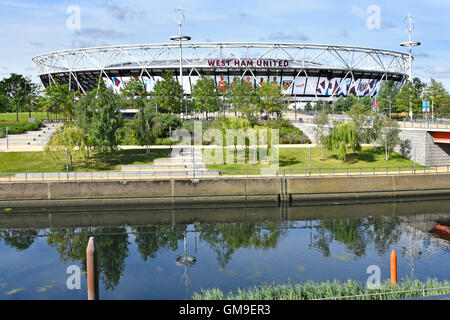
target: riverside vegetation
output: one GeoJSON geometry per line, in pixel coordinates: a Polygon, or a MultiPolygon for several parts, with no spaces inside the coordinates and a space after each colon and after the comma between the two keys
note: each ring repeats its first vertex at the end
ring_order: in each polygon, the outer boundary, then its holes
{"type": "Polygon", "coordinates": [[[436,279],[428,279],[423,282],[416,279],[411,279],[407,278],[398,282],[396,286],[392,287],[389,279],[383,282],[380,289],[367,289],[364,284],[353,280],[348,280],[347,282],[329,281],[320,283],[311,281],[308,281],[302,284],[289,284],[283,285],[267,284],[257,287],[245,289],[238,289],[236,293],[231,293],[224,294],[221,290],[216,288],[204,290],[199,293],[194,294],[193,299],[198,300],[300,300],[323,299],[338,297],[376,294],[372,296],[365,296],[346,298],[348,300],[380,300],[380,293],[385,300],[415,298],[424,296],[422,289],[437,288],[446,288],[444,289],[425,291],[425,296],[432,296],[450,294],[450,281],[439,281],[436,279]],[[400,291],[421,290],[417,292],[402,292],[400,291]]]}

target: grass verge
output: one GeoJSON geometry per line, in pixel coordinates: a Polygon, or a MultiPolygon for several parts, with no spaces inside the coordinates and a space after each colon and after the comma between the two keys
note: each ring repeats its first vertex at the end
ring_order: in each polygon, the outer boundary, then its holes
{"type": "MultiPolygon", "coordinates": [[[[322,160],[321,150],[318,146],[311,149],[311,169],[323,169],[320,173],[332,173],[332,169],[337,169],[335,173],[345,173],[348,167],[352,173],[360,173],[359,168],[363,168],[362,173],[372,172],[374,167],[376,172],[385,172],[387,167],[404,167],[400,171],[408,171],[414,164],[414,162],[401,156],[395,152],[391,153],[389,160],[385,160],[385,155],[383,151],[379,149],[374,153],[371,147],[365,147],[355,155],[351,154],[347,155],[347,161],[338,160],[336,155],[331,152],[324,150],[324,160],[322,160]]],[[[286,174],[305,174],[309,168],[309,148],[279,148],[279,170],[286,170],[286,174]]],[[[260,164],[249,164],[247,153],[246,163],[242,164],[207,164],[208,169],[213,170],[234,170],[228,174],[240,174],[239,171],[244,172],[244,170],[255,170],[254,172],[249,172],[249,174],[258,174],[257,169],[269,166],[263,166],[260,164]]],[[[313,170],[312,174],[319,174],[318,170],[313,170]]],[[[420,165],[416,168],[424,170],[420,165]]],[[[224,150],[224,161],[226,160],[224,150]]]]}
{"type": "MultiPolygon", "coordinates": [[[[152,149],[147,157],[145,149],[131,149],[129,150],[119,150],[113,153],[108,163],[104,163],[103,158],[100,154],[93,153],[87,163],[74,157],[71,172],[104,171],[121,171],[121,165],[148,165],[153,164],[154,159],[168,157],[170,152],[170,149],[152,149]]],[[[49,159],[44,152],[5,152],[0,154],[0,173],[11,173],[54,172],[64,172],[66,168],[65,152],[59,159],[49,159]]]]}
{"type": "Polygon", "coordinates": [[[202,291],[193,295],[193,299],[198,300],[300,300],[323,299],[338,297],[372,294],[377,294],[374,296],[366,296],[345,298],[345,300],[380,300],[380,292],[384,300],[403,299],[419,297],[423,297],[423,289],[438,288],[447,287],[447,289],[425,291],[425,296],[433,296],[450,294],[450,281],[439,281],[436,279],[428,279],[424,282],[418,280],[404,279],[398,283],[395,287],[392,287],[389,280],[383,282],[380,289],[367,289],[362,283],[352,280],[345,282],[338,281],[317,283],[318,282],[309,281],[302,284],[272,285],[267,285],[245,289],[238,289],[236,293],[231,293],[225,294],[219,289],[215,288],[202,291]],[[417,292],[403,293],[399,291],[409,291],[411,290],[421,290],[417,292]]]}

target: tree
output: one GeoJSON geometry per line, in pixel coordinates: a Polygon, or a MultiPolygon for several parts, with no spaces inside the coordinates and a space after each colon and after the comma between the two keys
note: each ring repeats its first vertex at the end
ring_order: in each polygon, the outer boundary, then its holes
{"type": "Polygon", "coordinates": [[[335,110],[338,113],[347,112],[358,100],[358,99],[355,95],[351,94],[346,97],[339,97],[334,104],[335,110]]]}
{"type": "Polygon", "coordinates": [[[194,105],[194,109],[199,112],[206,112],[206,118],[208,118],[208,112],[215,112],[219,110],[218,106],[218,102],[220,95],[219,91],[218,91],[213,78],[203,75],[202,75],[198,81],[193,85],[192,92],[193,101],[194,105]]]}
{"type": "Polygon", "coordinates": [[[227,99],[231,104],[236,117],[237,117],[237,112],[240,112],[243,116],[247,117],[251,116],[255,113],[256,109],[258,94],[253,90],[252,86],[242,79],[238,78],[234,78],[231,88],[226,92],[227,99]]]}
{"type": "Polygon", "coordinates": [[[314,109],[313,108],[310,102],[307,102],[304,108],[304,111],[306,112],[310,112],[314,109]]]}
{"type": "Polygon", "coordinates": [[[76,153],[82,160],[87,161],[89,157],[89,148],[91,145],[91,140],[87,132],[81,128],[74,125],[64,125],[58,129],[58,130],[49,142],[47,146],[44,147],[44,150],[49,158],[59,159],[64,156],[66,148],[69,149],[71,156],[76,153]]]}
{"type": "Polygon", "coordinates": [[[377,101],[379,101],[381,110],[389,110],[391,107],[391,112],[392,110],[392,105],[395,98],[399,93],[400,90],[398,88],[391,79],[388,81],[384,82],[381,86],[378,97],[377,96],[377,101]]]}
{"type": "Polygon", "coordinates": [[[123,117],[120,108],[119,97],[113,93],[113,91],[107,88],[100,78],[98,88],[91,91],[82,98],[79,104],[79,118],[77,125],[88,133],[94,147],[97,148],[104,157],[105,162],[108,160],[107,155],[114,151],[117,147],[119,139],[118,134],[118,129],[122,127],[123,123],[123,117]]]}
{"type": "Polygon", "coordinates": [[[373,152],[376,152],[376,145],[380,138],[383,124],[383,119],[380,113],[372,113],[372,117],[371,115],[372,120],[366,131],[366,138],[368,143],[372,143],[373,148],[373,152]]]}
{"type": "Polygon", "coordinates": [[[283,95],[281,89],[281,87],[277,85],[271,84],[265,81],[259,89],[259,94],[261,98],[259,103],[260,107],[260,112],[273,113],[277,113],[277,118],[281,116],[282,113],[285,108],[283,101],[283,95]]]}
{"type": "Polygon", "coordinates": [[[73,117],[75,111],[74,106],[75,102],[74,101],[75,97],[79,95],[77,91],[72,90],[69,88],[69,84],[65,84],[61,85],[57,82],[54,82],[44,89],[44,97],[48,99],[44,100],[41,100],[40,103],[42,110],[47,112],[47,114],[52,113],[56,114],[61,113],[67,118],[73,117]]]}
{"type": "Polygon", "coordinates": [[[422,104],[423,91],[426,85],[417,78],[414,78],[411,83],[408,79],[397,96],[393,104],[393,108],[396,113],[403,112],[409,112],[411,104],[413,114],[422,114],[421,106],[422,104]]]}
{"type": "Polygon", "coordinates": [[[0,81],[0,94],[5,96],[8,98],[9,102],[16,110],[17,122],[19,121],[19,109],[24,108],[28,101],[30,101],[30,96],[33,97],[36,95],[35,91],[37,86],[33,85],[32,81],[30,79],[19,74],[12,73],[9,77],[4,79],[0,81]]]}
{"type": "Polygon", "coordinates": [[[153,107],[149,103],[145,107],[140,110],[136,117],[134,125],[135,127],[135,136],[140,145],[146,145],[146,154],[149,155],[149,145],[153,145],[157,137],[161,136],[163,130],[163,126],[161,118],[156,115],[153,111],[153,107]]]}
{"type": "Polygon", "coordinates": [[[126,104],[131,106],[131,109],[139,109],[143,104],[148,96],[143,82],[138,78],[132,77],[125,87],[121,92],[121,94],[125,98],[126,104]]]}
{"type": "Polygon", "coordinates": [[[401,142],[399,135],[400,129],[397,121],[387,118],[382,123],[382,127],[381,131],[380,142],[385,146],[386,161],[389,160],[390,154],[395,147],[401,142]]]}
{"type": "Polygon", "coordinates": [[[0,94],[0,113],[6,112],[10,111],[10,103],[8,99],[4,94],[0,94]]]}
{"type": "Polygon", "coordinates": [[[360,138],[358,136],[354,123],[351,121],[347,121],[336,124],[330,133],[326,140],[326,145],[328,150],[335,151],[339,160],[346,161],[347,150],[350,149],[355,153],[362,148],[359,143],[360,138]]]}
{"type": "Polygon", "coordinates": [[[437,114],[444,115],[450,115],[450,98],[448,93],[443,84],[439,82],[432,78],[430,83],[425,89],[425,99],[427,99],[433,104],[434,110],[437,114]]]}
{"type": "Polygon", "coordinates": [[[315,125],[317,126],[313,129],[316,142],[320,145],[321,149],[321,160],[324,160],[324,146],[326,142],[328,132],[328,128],[325,126],[328,125],[328,114],[326,111],[322,111],[314,120],[315,125]]]}
{"type": "Polygon", "coordinates": [[[359,137],[363,138],[365,135],[365,126],[367,119],[367,111],[366,106],[362,103],[358,101],[349,109],[348,114],[351,117],[357,131],[359,137]]]}
{"type": "Polygon", "coordinates": [[[152,96],[153,97],[152,102],[158,105],[158,111],[165,113],[178,114],[182,112],[183,101],[184,95],[183,90],[181,86],[175,79],[173,73],[168,72],[163,75],[163,80],[158,82],[155,86],[152,96]]]}

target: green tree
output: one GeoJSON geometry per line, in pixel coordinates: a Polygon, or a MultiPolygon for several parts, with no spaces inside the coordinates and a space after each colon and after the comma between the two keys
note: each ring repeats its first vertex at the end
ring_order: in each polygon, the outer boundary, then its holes
{"type": "Polygon", "coordinates": [[[216,87],[214,79],[208,76],[202,75],[198,81],[193,85],[192,92],[193,101],[194,105],[194,109],[199,112],[206,112],[206,118],[208,118],[208,112],[215,112],[219,110],[219,100],[220,94],[216,87]]]}
{"type": "Polygon", "coordinates": [[[15,108],[16,112],[16,118],[18,123],[19,119],[19,110],[24,108],[26,104],[30,101],[30,96],[33,97],[37,94],[35,92],[37,86],[33,85],[32,81],[30,79],[19,74],[12,73],[9,77],[4,79],[0,81],[0,94],[6,96],[8,99],[10,104],[15,108]]]}
{"type": "Polygon", "coordinates": [[[74,109],[75,103],[74,101],[75,97],[79,95],[78,92],[69,89],[69,84],[65,84],[61,85],[59,83],[55,82],[46,87],[44,91],[44,97],[47,99],[41,100],[39,104],[42,110],[47,112],[47,114],[52,113],[57,114],[61,113],[63,115],[68,118],[73,116],[75,111],[74,109]]]}
{"type": "Polygon", "coordinates": [[[158,82],[155,86],[152,96],[152,103],[157,103],[158,111],[163,113],[180,114],[183,110],[183,101],[184,95],[183,90],[181,86],[174,77],[173,73],[168,72],[163,75],[163,80],[158,82]]]}
{"type": "Polygon", "coordinates": [[[79,104],[79,118],[77,124],[79,127],[89,134],[93,147],[98,149],[103,156],[106,163],[108,160],[108,155],[116,149],[119,141],[118,131],[123,125],[123,117],[120,111],[120,106],[119,97],[106,87],[100,78],[98,88],[91,91],[82,98],[79,104]]]}
{"type": "Polygon", "coordinates": [[[450,113],[450,98],[448,93],[443,84],[439,82],[432,78],[429,85],[425,89],[424,93],[425,99],[430,101],[433,105],[434,111],[438,114],[448,116],[450,113]]]}
{"type": "Polygon", "coordinates": [[[0,112],[2,113],[10,111],[10,104],[9,100],[4,94],[0,94],[0,112]]]}
{"type": "Polygon", "coordinates": [[[274,114],[272,113],[277,113],[277,118],[281,116],[282,112],[285,110],[285,106],[283,102],[283,95],[280,86],[271,84],[268,81],[262,84],[259,90],[260,100],[260,113],[264,112],[274,114]]]}
{"type": "Polygon", "coordinates": [[[315,117],[314,122],[317,126],[313,129],[316,141],[320,146],[321,148],[321,160],[324,160],[324,146],[325,146],[328,133],[328,128],[326,127],[328,124],[328,113],[325,111],[321,111],[317,117],[315,117]]]}
{"type": "Polygon", "coordinates": [[[304,108],[304,109],[306,112],[310,112],[314,109],[313,108],[310,102],[307,102],[304,108]]]}
{"type": "Polygon", "coordinates": [[[385,149],[386,161],[389,160],[390,154],[393,150],[401,141],[399,137],[399,133],[400,131],[399,126],[397,121],[387,118],[382,123],[382,127],[381,131],[380,140],[381,144],[383,145],[385,149]]]}
{"type": "Polygon", "coordinates": [[[148,95],[145,88],[144,83],[140,79],[136,77],[132,77],[121,92],[121,94],[126,99],[122,100],[125,101],[127,106],[131,109],[140,109],[145,102],[148,95]]]}
{"type": "Polygon", "coordinates": [[[411,106],[413,113],[417,115],[422,114],[421,106],[422,102],[423,92],[426,85],[417,78],[414,78],[412,82],[407,80],[397,96],[393,104],[393,108],[396,113],[403,112],[409,112],[411,106]]]}
{"type": "Polygon", "coordinates": [[[226,96],[229,103],[231,104],[236,118],[239,111],[243,116],[248,117],[253,116],[256,111],[256,107],[258,104],[258,100],[259,96],[247,82],[242,79],[234,78],[231,88],[227,92],[226,96]]]}
{"type": "Polygon", "coordinates": [[[384,82],[381,86],[378,97],[377,96],[377,101],[379,101],[381,110],[389,110],[390,106],[392,112],[392,105],[400,91],[393,81],[389,79],[389,81],[384,82]]]}
{"type": "Polygon", "coordinates": [[[72,157],[73,153],[74,154],[78,155],[83,161],[87,161],[89,158],[89,148],[92,143],[90,138],[87,132],[83,129],[74,125],[64,125],[58,129],[58,130],[48,143],[44,148],[46,155],[50,158],[56,159],[60,159],[65,156],[65,149],[68,148],[72,157]]]}
{"type": "Polygon", "coordinates": [[[336,152],[339,160],[346,161],[346,156],[349,149],[355,153],[362,148],[359,143],[360,139],[356,130],[354,123],[351,121],[346,121],[339,123],[335,124],[329,135],[326,140],[326,145],[328,150],[336,152]]]}
{"type": "Polygon", "coordinates": [[[372,113],[371,117],[372,119],[371,124],[370,122],[366,131],[366,136],[367,142],[372,144],[373,150],[373,152],[376,152],[377,147],[377,143],[379,142],[381,136],[383,125],[383,118],[381,114],[379,113],[372,113]]]}
{"type": "Polygon", "coordinates": [[[137,115],[134,123],[135,129],[134,133],[136,138],[140,145],[146,145],[146,154],[149,155],[149,146],[155,143],[156,139],[162,135],[163,131],[163,123],[161,118],[156,115],[153,110],[153,106],[147,103],[143,109],[142,107],[137,115]]]}
{"type": "Polygon", "coordinates": [[[365,127],[367,119],[367,110],[366,106],[362,103],[358,101],[349,109],[348,114],[351,117],[354,124],[359,137],[361,138],[365,137],[365,127]]]}
{"type": "Polygon", "coordinates": [[[349,111],[352,106],[358,101],[358,99],[355,95],[351,94],[346,97],[339,97],[334,104],[335,110],[337,113],[341,113],[349,111]]]}

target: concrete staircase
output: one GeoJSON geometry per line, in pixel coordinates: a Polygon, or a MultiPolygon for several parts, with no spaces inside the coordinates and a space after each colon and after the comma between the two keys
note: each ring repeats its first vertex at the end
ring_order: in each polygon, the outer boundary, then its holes
{"type": "Polygon", "coordinates": [[[153,165],[138,165],[122,166],[122,172],[129,174],[137,174],[146,176],[187,177],[215,177],[219,176],[219,171],[212,171],[208,170],[204,162],[201,150],[189,148],[182,148],[179,154],[170,158],[161,158],[155,159],[153,165]]]}

